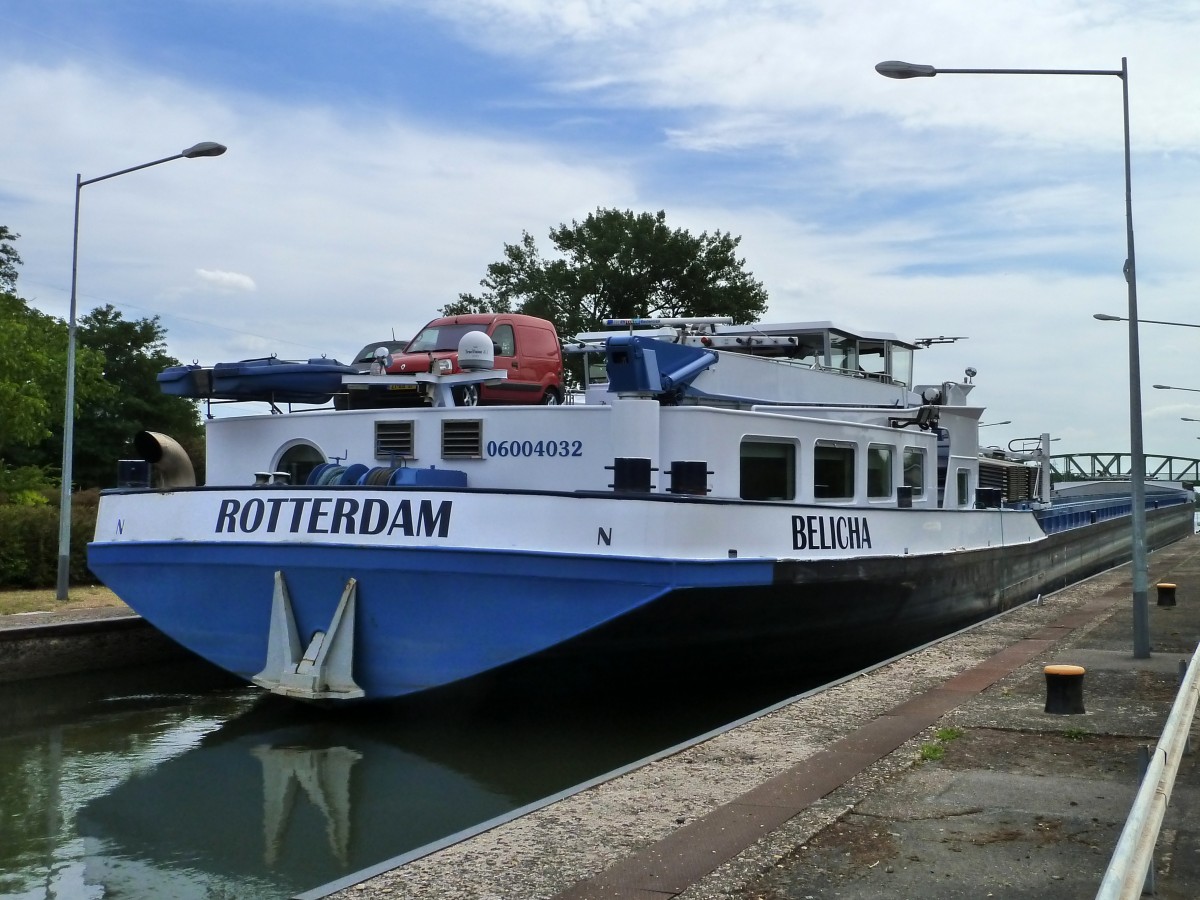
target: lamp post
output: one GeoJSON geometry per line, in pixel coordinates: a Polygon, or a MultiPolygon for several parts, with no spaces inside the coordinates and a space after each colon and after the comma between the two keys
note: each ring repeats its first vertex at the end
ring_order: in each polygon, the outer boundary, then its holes
{"type": "Polygon", "coordinates": [[[76,344],[77,270],[80,195],[82,187],[142,169],[183,158],[214,157],[226,152],[226,146],[213,142],[201,142],[174,155],[90,179],[84,180],[77,173],[75,190],[71,280],[69,310],[63,443],[61,474],[59,537],[56,596],[59,601],[68,599],[71,513],[71,487],[72,481],[76,344]]]}
{"type": "MultiPolygon", "coordinates": [[[[1157,320],[1151,320],[1142,318],[1137,321],[1140,323],[1144,323],[1183,327],[1196,327],[1200,328],[1200,324],[1157,320]]],[[[1100,313],[1095,313],[1092,318],[1102,321],[1130,321],[1126,318],[1100,313]]]]}
{"type": "Polygon", "coordinates": [[[1132,218],[1128,75],[1127,59],[1123,57],[1118,70],[1064,69],[943,69],[897,61],[884,61],[875,66],[877,72],[889,78],[933,77],[938,74],[1025,75],[1094,75],[1118,77],[1122,81],[1125,196],[1127,255],[1123,270],[1128,289],[1129,397],[1131,452],[1132,548],[1131,552],[1133,619],[1133,657],[1142,659],[1150,657],[1145,499],[1145,462],[1143,445],[1140,360],[1138,330],[1135,251],[1132,218]]]}

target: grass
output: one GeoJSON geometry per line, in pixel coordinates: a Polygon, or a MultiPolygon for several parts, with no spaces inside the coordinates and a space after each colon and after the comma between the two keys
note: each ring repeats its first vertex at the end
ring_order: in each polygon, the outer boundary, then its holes
{"type": "Polygon", "coordinates": [[[942,760],[946,752],[946,744],[963,736],[964,732],[957,728],[950,727],[938,729],[935,742],[922,744],[919,751],[919,758],[922,762],[942,760]]]}
{"type": "Polygon", "coordinates": [[[46,611],[56,611],[105,607],[121,607],[125,605],[111,590],[102,586],[76,586],[70,588],[68,599],[60,602],[55,599],[56,592],[54,588],[31,590],[8,590],[0,591],[0,615],[46,611]]]}

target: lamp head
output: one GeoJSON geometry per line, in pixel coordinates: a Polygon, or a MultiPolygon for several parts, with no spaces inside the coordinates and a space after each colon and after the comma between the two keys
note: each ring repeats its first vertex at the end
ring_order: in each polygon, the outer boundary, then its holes
{"type": "Polygon", "coordinates": [[[186,158],[207,157],[214,157],[224,154],[227,150],[226,146],[213,142],[201,142],[183,151],[180,155],[186,158]]]}
{"type": "Polygon", "coordinates": [[[1124,321],[1120,317],[1108,314],[1098,313],[1093,315],[1093,318],[1102,321],[1124,321]]]}
{"type": "Polygon", "coordinates": [[[916,77],[934,77],[937,73],[936,69],[930,65],[913,64],[895,60],[890,60],[876,64],[875,69],[880,74],[893,79],[906,79],[916,77]]]}

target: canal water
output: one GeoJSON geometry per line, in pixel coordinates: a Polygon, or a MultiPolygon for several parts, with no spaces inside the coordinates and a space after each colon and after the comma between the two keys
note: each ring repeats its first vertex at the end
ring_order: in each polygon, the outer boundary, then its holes
{"type": "Polygon", "coordinates": [[[410,701],[331,711],[264,695],[191,658],[174,664],[0,685],[0,897],[26,900],[172,897],[182,900],[285,898],[418,848],[727,724],[829,678],[752,685],[724,679],[696,686],[684,678],[660,688],[638,683],[558,691],[483,682],[410,701]]]}

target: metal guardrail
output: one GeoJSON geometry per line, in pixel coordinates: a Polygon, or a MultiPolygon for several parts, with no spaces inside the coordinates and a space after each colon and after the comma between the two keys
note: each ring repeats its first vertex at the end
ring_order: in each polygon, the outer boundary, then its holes
{"type": "Polygon", "coordinates": [[[1200,692],[1200,646],[1198,646],[1188,667],[1160,738],[1151,758],[1095,900],[1136,900],[1142,893],[1181,759],[1186,747],[1200,692]]]}

